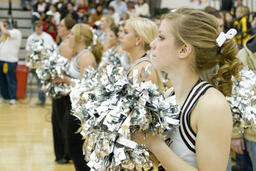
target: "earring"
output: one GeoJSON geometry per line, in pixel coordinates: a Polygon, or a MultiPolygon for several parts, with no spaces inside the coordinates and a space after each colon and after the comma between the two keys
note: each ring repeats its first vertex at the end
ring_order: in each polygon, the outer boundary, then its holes
{"type": "Polygon", "coordinates": [[[136,42],[136,46],[138,46],[138,42],[136,42]]]}

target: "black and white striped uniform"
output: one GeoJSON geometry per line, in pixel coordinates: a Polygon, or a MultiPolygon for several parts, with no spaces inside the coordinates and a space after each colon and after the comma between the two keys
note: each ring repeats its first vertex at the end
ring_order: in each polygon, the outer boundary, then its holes
{"type": "Polygon", "coordinates": [[[196,134],[192,129],[190,123],[190,119],[191,113],[195,105],[200,97],[206,92],[208,88],[212,87],[212,85],[205,81],[201,81],[199,80],[191,90],[186,99],[181,109],[180,116],[180,125],[177,129],[172,132],[170,132],[166,140],[167,145],[181,158],[188,163],[193,166],[197,168],[195,149],[196,134]]]}

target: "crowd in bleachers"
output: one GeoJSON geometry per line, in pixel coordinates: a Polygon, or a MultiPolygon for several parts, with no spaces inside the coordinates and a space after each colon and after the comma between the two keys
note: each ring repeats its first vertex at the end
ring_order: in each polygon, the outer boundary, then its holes
{"type": "Polygon", "coordinates": [[[103,15],[109,15],[113,17],[115,21],[115,24],[118,24],[129,18],[141,16],[150,18],[150,11],[148,3],[143,0],[136,1],[132,0],[121,1],[119,2],[107,0],[102,1],[98,3],[91,2],[90,0],[69,0],[71,1],[63,0],[49,1],[43,0],[39,0],[33,3],[32,9],[33,23],[38,20],[43,24],[43,31],[49,33],[58,44],[59,42],[57,35],[57,27],[62,19],[66,17],[73,18],[76,22],[90,24],[91,27],[99,28],[99,22],[103,15]]]}

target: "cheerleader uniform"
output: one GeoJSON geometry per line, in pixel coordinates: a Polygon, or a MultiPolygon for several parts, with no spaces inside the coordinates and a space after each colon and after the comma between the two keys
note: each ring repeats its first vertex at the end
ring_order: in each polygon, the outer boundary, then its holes
{"type": "MultiPolygon", "coordinates": [[[[68,162],[70,158],[69,159],[69,154],[67,136],[67,114],[70,110],[71,103],[70,102],[69,96],[61,96],[56,98],[52,98],[52,121],[53,137],[54,149],[56,160],[59,164],[63,164],[68,162]]],[[[63,44],[63,42],[58,46],[57,50],[59,53],[59,50],[63,44]]]]}
{"type": "Polygon", "coordinates": [[[168,146],[182,159],[188,163],[196,168],[198,168],[196,158],[196,152],[195,148],[196,134],[193,130],[190,124],[190,120],[191,114],[195,105],[198,101],[199,99],[212,85],[205,81],[203,81],[199,80],[194,86],[191,90],[186,99],[181,109],[180,116],[180,126],[171,132],[169,132],[167,137],[165,141],[168,146]]]}
{"type": "MultiPolygon", "coordinates": [[[[74,163],[76,171],[89,171],[90,169],[87,165],[87,164],[84,158],[86,157],[83,154],[83,146],[84,140],[82,140],[82,136],[80,133],[76,133],[77,131],[81,126],[81,122],[74,116],[70,114],[70,110],[69,110],[68,117],[68,142],[69,154],[74,163]]],[[[70,62],[67,70],[67,74],[72,78],[81,79],[79,65],[78,67],[77,61],[80,56],[86,52],[90,51],[88,49],[84,49],[78,54],[74,57],[72,58],[70,62]]],[[[70,108],[71,110],[71,102],[70,104],[70,108]]]]}

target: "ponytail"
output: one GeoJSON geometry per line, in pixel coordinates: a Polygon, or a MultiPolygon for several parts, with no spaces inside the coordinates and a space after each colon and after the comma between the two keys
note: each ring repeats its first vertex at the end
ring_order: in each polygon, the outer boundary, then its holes
{"type": "Polygon", "coordinates": [[[92,49],[92,52],[95,57],[97,65],[98,64],[101,62],[101,58],[103,53],[104,48],[102,44],[99,40],[96,40],[96,45],[91,45],[92,49]]]}
{"type": "Polygon", "coordinates": [[[222,44],[221,51],[218,56],[218,61],[219,69],[217,73],[217,74],[214,75],[211,80],[211,83],[226,96],[231,96],[232,94],[232,84],[233,86],[232,76],[236,77],[234,78],[239,78],[239,72],[242,68],[242,66],[243,66],[241,62],[236,56],[237,52],[238,52],[236,44],[234,40],[232,38],[231,40],[227,40],[223,45],[222,44]]]}

